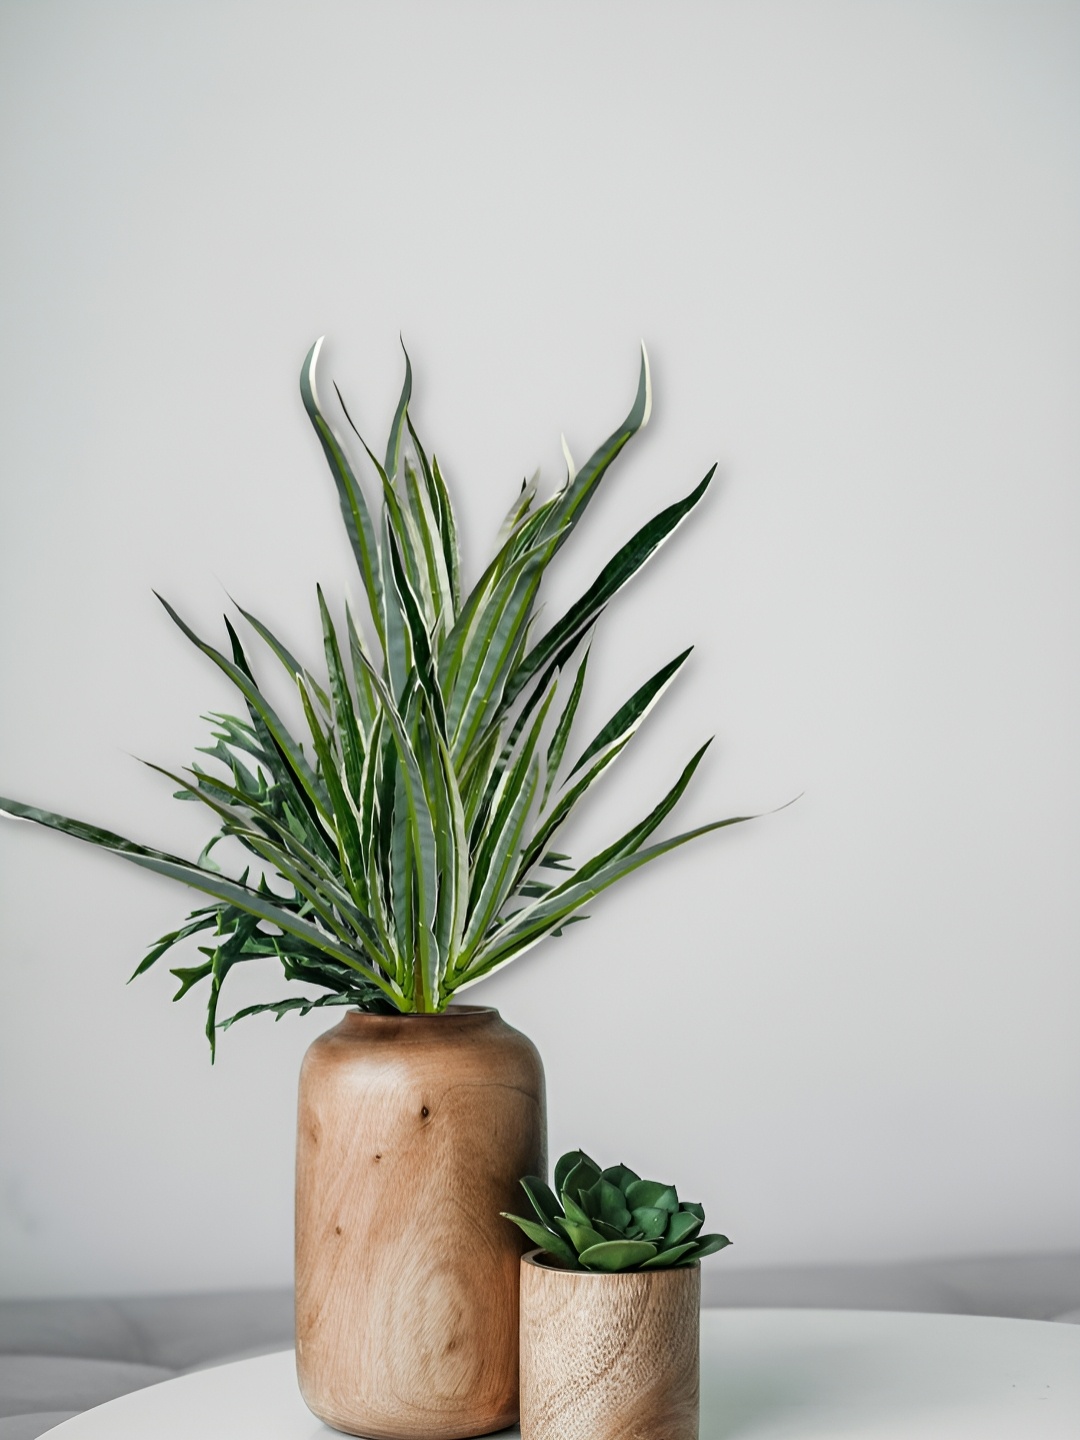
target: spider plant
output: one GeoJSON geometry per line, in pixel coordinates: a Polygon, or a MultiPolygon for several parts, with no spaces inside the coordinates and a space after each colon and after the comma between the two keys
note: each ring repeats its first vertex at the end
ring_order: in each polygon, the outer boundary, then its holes
{"type": "Polygon", "coordinates": [[[208,981],[207,1037],[247,1015],[341,1005],[386,1012],[439,1012],[462,990],[576,920],[594,896],[641,866],[698,836],[749,817],[733,817],[647,844],[686,790],[707,746],[692,755],[670,788],[642,820],[579,866],[552,846],[561,827],[625,748],[687,659],[686,649],[645,680],[571,760],[571,735],[587,672],[591,631],[607,605],[698,505],[715,471],[630,536],[570,608],[538,636],[536,600],[546,570],[571,535],[612,463],[649,417],[652,396],[644,346],[636,397],[627,417],[577,471],[565,446],[567,478],[549,498],[538,502],[536,478],[522,485],[499,532],[494,556],[470,590],[463,586],[453,507],[439,461],[424,450],[411,417],[412,374],[407,354],[404,384],[381,460],[355,432],[370,464],[382,505],[371,505],[339,433],[328,420],[315,382],[321,339],[309,350],[300,375],[301,397],[333,475],[369,612],[366,623],[346,605],[338,621],[318,588],[323,644],[319,675],[299,661],[260,618],[236,606],[268,661],[281,665],[294,685],[308,734],[300,741],[267,696],[236,627],[226,615],[227,654],[198,636],[167,601],[158,597],[179,629],[234,684],[243,702],[242,715],[211,714],[213,771],[197,761],[182,774],[160,771],[179,785],[178,798],[202,803],[215,817],[216,832],[195,862],[141,845],[98,827],[1,797],[0,810],[95,844],[201,892],[210,900],[157,942],[134,972],[140,975],[187,936],[206,936],[201,963],[175,968],[179,997],[208,981]],[[259,957],[276,958],[286,977],[324,991],[247,1007],[218,1022],[219,991],[232,966],[259,957]],[[226,876],[212,851],[224,839],[240,843],[248,864],[237,879],[226,876]]]}

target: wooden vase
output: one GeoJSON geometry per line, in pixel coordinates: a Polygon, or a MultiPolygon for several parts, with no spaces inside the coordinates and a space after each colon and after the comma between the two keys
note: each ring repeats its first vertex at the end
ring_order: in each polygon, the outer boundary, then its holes
{"type": "Polygon", "coordinates": [[[304,1401],[320,1419],[342,1431],[375,1439],[448,1440],[489,1433],[513,1424],[518,1414],[518,1271],[524,1238],[499,1212],[520,1208],[519,1177],[546,1173],[543,1065],[533,1044],[487,1007],[452,1006],[442,1015],[381,1016],[354,1012],[311,1044],[302,1065],[299,1094],[296,1211],[296,1314],[298,1378],[304,1401]]]}
{"type": "Polygon", "coordinates": [[[533,1250],[521,1260],[521,1440],[697,1440],[699,1429],[699,1344],[700,1266],[609,1274],[564,1270],[540,1261],[541,1250],[533,1250]]]}

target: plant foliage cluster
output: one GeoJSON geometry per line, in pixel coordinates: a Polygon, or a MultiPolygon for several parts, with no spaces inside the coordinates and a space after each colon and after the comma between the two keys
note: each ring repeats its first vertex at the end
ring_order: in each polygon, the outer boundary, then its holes
{"type": "Polygon", "coordinates": [[[603,1170],[581,1150],[565,1153],[554,1167],[554,1190],[540,1177],[527,1176],[520,1182],[539,1220],[502,1213],[563,1268],[613,1272],[690,1266],[732,1243],[720,1234],[701,1235],[705,1212],[700,1204],[680,1201],[675,1186],[641,1178],[622,1163],[603,1170]]]}
{"type": "Polygon", "coordinates": [[[382,459],[360,439],[382,502],[371,506],[340,434],[328,421],[315,383],[320,340],[307,355],[300,378],[301,396],[332,473],[369,613],[364,621],[346,606],[338,621],[318,589],[324,651],[318,673],[299,661],[259,617],[236,607],[269,661],[284,668],[296,691],[308,733],[299,740],[271,702],[235,624],[226,615],[227,651],[200,638],[165,599],[161,602],[182,632],[233,683],[243,703],[240,715],[214,714],[210,759],[168,776],[216,817],[216,834],[194,862],[36,807],[0,798],[0,809],[90,842],[202,892],[209,900],[156,944],[134,973],[142,974],[182,939],[201,937],[201,963],[175,968],[181,995],[208,983],[207,1037],[245,1015],[342,1004],[376,1011],[439,1012],[463,989],[575,920],[595,896],[648,861],[739,816],[649,843],[685,791],[706,747],[692,756],[665,795],[642,820],[576,868],[552,844],[576,806],[620,755],[688,657],[685,650],[643,682],[591,739],[571,757],[572,730],[586,676],[591,633],[603,610],[700,502],[714,471],[628,538],[566,613],[537,635],[538,593],[546,571],[575,529],[613,461],[649,418],[651,386],[644,348],[636,399],[626,419],[577,471],[568,452],[566,480],[549,498],[538,502],[535,476],[517,495],[500,531],[494,556],[472,588],[464,587],[453,506],[438,460],[425,451],[412,420],[410,362],[382,459]],[[261,957],[276,959],[288,980],[305,982],[324,992],[250,1006],[219,1022],[220,988],[233,965],[261,957]],[[240,843],[249,863],[237,879],[224,874],[213,851],[223,838],[240,843]]]}

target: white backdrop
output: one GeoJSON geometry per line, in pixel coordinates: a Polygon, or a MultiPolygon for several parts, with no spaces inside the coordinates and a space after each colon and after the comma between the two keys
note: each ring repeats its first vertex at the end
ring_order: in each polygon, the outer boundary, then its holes
{"type": "MultiPolygon", "coordinates": [[[[596,643],[582,738],[663,661],[695,641],[692,665],[569,839],[580,852],[650,807],[703,737],[718,734],[682,820],[797,805],[663,861],[596,905],[593,918],[474,992],[535,1038],[547,1063],[553,1154],[574,1145],[679,1182],[737,1242],[718,1265],[1052,1249],[1080,1244],[1077,910],[1078,802],[1080,11],[1074,3],[867,3],[371,4],[11,0],[0,6],[0,367],[0,790],[195,855],[206,826],[131,755],[182,765],[229,691],[151,599],[153,585],[214,636],[229,590],[308,652],[316,645],[315,580],[337,593],[354,581],[330,480],[296,394],[299,363],[316,335],[363,428],[382,443],[401,379],[400,329],[416,366],[415,417],[454,484],[473,575],[523,474],[560,478],[559,430],[580,459],[623,416],[633,395],[640,335],[654,359],[655,415],[560,558],[549,604],[570,601],[633,528],[720,462],[720,481],[687,528],[611,610],[596,643]]],[[[325,1019],[250,1020],[228,1033],[210,1070],[196,995],[173,1007],[165,970],[123,987],[146,944],[188,912],[187,893],[55,835],[1,822],[0,1269],[7,1294],[128,1292],[285,1282],[290,1275],[292,1133],[297,1062],[325,1019]]],[[[270,972],[233,978],[235,1004],[287,993],[270,972]]]]}

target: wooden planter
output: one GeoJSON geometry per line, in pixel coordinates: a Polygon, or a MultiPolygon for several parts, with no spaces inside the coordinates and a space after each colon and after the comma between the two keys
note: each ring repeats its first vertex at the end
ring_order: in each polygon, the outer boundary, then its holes
{"type": "Polygon", "coordinates": [[[521,1433],[524,1440],[697,1440],[699,1417],[699,1341],[700,1267],[607,1274],[563,1270],[539,1261],[540,1250],[524,1255],[521,1262],[521,1433]]]}
{"type": "Polygon", "coordinates": [[[534,1045],[488,1008],[460,1006],[438,1016],[378,1016],[353,1012],[312,1044],[302,1064],[298,1119],[296,1230],[297,1371],[303,1398],[318,1418],[342,1431],[379,1440],[450,1440],[489,1433],[515,1423],[518,1412],[518,1270],[524,1237],[499,1214],[518,1205],[520,1175],[546,1172],[543,1070],[534,1045]]]}

